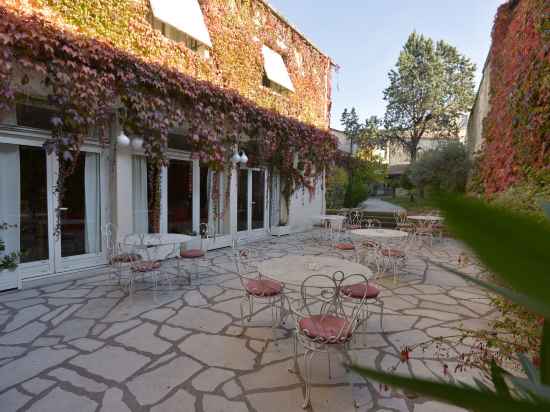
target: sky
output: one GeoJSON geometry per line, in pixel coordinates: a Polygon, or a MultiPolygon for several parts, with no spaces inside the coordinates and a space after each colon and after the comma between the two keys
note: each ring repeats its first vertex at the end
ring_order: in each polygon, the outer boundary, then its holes
{"type": "Polygon", "coordinates": [[[435,40],[444,40],[454,46],[477,65],[476,88],[481,76],[481,72],[489,49],[492,25],[497,8],[505,0],[292,0],[269,0],[270,4],[280,12],[319,48],[331,57],[341,68],[333,76],[333,103],[330,126],[341,129],[339,118],[344,108],[355,107],[362,120],[373,115],[383,116],[385,109],[383,91],[388,85],[387,73],[396,64],[399,53],[411,32],[415,30],[435,40]]]}

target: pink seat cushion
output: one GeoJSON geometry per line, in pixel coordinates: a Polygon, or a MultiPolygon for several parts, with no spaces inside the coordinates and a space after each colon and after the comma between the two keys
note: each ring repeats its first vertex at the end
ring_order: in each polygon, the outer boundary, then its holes
{"type": "Polygon", "coordinates": [[[184,250],[180,252],[180,256],[183,258],[197,258],[205,256],[205,252],[203,250],[199,249],[191,249],[187,250],[184,250]]]}
{"type": "Polygon", "coordinates": [[[147,272],[155,270],[160,268],[161,267],[161,263],[157,261],[144,261],[136,263],[133,267],[133,270],[137,272],[147,272]]]}
{"type": "Polygon", "coordinates": [[[269,297],[278,295],[282,292],[283,286],[281,283],[268,279],[249,279],[244,282],[246,291],[250,294],[254,296],[261,297],[269,297]]]}
{"type": "Polygon", "coordinates": [[[336,248],[340,250],[352,250],[354,249],[354,245],[352,243],[346,242],[344,243],[339,243],[335,245],[336,248]]]}
{"type": "Polygon", "coordinates": [[[139,254],[127,253],[123,253],[121,254],[112,256],[111,259],[111,263],[127,263],[137,261],[142,259],[142,258],[139,254]]]}
{"type": "Polygon", "coordinates": [[[350,338],[352,333],[350,324],[343,318],[332,315],[313,315],[313,316],[301,319],[299,323],[300,330],[308,337],[323,343],[341,343],[346,341],[350,338]]]}
{"type": "Polygon", "coordinates": [[[367,299],[372,299],[376,298],[380,294],[380,290],[374,285],[370,283],[361,282],[353,285],[345,286],[342,289],[342,294],[349,297],[356,299],[363,299],[363,295],[367,299]]]}
{"type": "Polygon", "coordinates": [[[350,226],[349,224],[349,228],[352,230],[362,229],[362,226],[358,224],[351,224],[350,226]]]}
{"type": "Polygon", "coordinates": [[[382,251],[382,255],[388,257],[399,258],[403,258],[405,257],[405,253],[403,251],[395,249],[383,249],[382,251]]]}

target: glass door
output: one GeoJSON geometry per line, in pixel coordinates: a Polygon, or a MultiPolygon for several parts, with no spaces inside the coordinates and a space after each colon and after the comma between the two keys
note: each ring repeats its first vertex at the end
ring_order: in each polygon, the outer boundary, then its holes
{"type": "Polygon", "coordinates": [[[237,202],[237,232],[250,232],[263,233],[266,228],[266,200],[267,196],[266,187],[266,174],[264,170],[256,169],[239,169],[238,173],[237,202]]]}
{"type": "Polygon", "coordinates": [[[210,171],[207,167],[201,166],[200,169],[200,223],[208,223],[211,239],[208,248],[213,249],[231,246],[230,221],[229,192],[227,191],[229,183],[226,173],[210,171]]]}
{"type": "Polygon", "coordinates": [[[241,232],[249,230],[249,224],[248,220],[249,214],[249,169],[239,169],[238,172],[237,195],[237,231],[241,232]]]}
{"type": "Polygon", "coordinates": [[[100,153],[91,151],[82,151],[80,154],[72,174],[65,179],[63,198],[54,199],[59,211],[59,234],[56,238],[56,271],[63,271],[101,264],[105,261],[102,244],[102,207],[106,190],[102,190],[102,159],[100,153]]]}
{"type": "Polygon", "coordinates": [[[17,271],[7,271],[0,275],[0,290],[18,287],[18,276],[25,277],[51,273],[53,269],[51,246],[48,193],[48,165],[46,152],[42,147],[0,143],[0,237],[3,241],[3,246],[0,250],[0,259],[11,259],[15,254],[15,261],[20,262],[17,271]]]}
{"type": "Polygon", "coordinates": [[[168,233],[192,234],[193,230],[193,165],[191,161],[179,160],[171,159],[168,167],[167,198],[167,221],[168,233]]]}

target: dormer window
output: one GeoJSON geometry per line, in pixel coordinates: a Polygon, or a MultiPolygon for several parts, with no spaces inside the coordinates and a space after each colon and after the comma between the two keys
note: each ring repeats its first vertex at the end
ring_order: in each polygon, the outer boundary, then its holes
{"type": "Polygon", "coordinates": [[[262,48],[262,52],[264,64],[264,72],[263,85],[274,89],[279,92],[294,92],[295,90],[287,69],[287,67],[281,55],[265,45],[262,48]]]}
{"type": "Polygon", "coordinates": [[[192,50],[198,50],[202,47],[212,47],[212,45],[208,30],[205,23],[203,15],[197,0],[150,0],[153,17],[152,25],[166,37],[176,42],[183,43],[192,50]]]}

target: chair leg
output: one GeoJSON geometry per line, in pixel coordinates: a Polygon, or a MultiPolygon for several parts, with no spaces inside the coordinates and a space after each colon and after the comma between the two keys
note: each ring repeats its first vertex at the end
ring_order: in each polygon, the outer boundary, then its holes
{"type": "Polygon", "coordinates": [[[247,296],[243,296],[240,302],[240,311],[241,327],[244,327],[244,311],[243,304],[245,304],[247,299],[247,296]]]}
{"type": "Polygon", "coordinates": [[[380,300],[379,299],[380,305],[380,329],[382,333],[383,331],[383,320],[384,306],[384,302],[380,300]]]}
{"type": "Polygon", "coordinates": [[[330,350],[327,350],[328,366],[329,376],[329,380],[333,379],[332,378],[332,372],[331,363],[330,350]]]}
{"type": "Polygon", "coordinates": [[[304,354],[304,364],[305,378],[304,376],[305,384],[305,393],[304,402],[302,406],[303,409],[307,409],[311,402],[311,362],[315,354],[316,353],[308,348],[304,354]]]}

